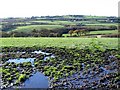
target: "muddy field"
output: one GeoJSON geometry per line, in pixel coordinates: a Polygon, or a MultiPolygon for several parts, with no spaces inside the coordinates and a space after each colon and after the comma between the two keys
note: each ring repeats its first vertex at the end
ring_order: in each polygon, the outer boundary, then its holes
{"type": "Polygon", "coordinates": [[[86,47],[82,49],[77,48],[69,49],[64,48],[48,47],[5,47],[2,49],[2,53],[0,53],[1,58],[2,58],[1,62],[2,72],[2,83],[1,88],[52,88],[78,88],[82,90],[85,89],[98,89],[102,88],[111,89],[120,88],[120,84],[119,61],[120,57],[117,49],[103,49],[96,45],[92,48],[90,47],[86,47]]]}

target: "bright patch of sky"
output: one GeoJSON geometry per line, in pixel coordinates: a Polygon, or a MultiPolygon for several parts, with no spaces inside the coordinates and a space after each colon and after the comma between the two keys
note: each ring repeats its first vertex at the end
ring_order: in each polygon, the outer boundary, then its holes
{"type": "Polygon", "coordinates": [[[118,4],[119,0],[0,0],[0,18],[5,17],[24,17],[39,16],[56,15],[88,15],[105,16],[118,16],[118,4]]]}

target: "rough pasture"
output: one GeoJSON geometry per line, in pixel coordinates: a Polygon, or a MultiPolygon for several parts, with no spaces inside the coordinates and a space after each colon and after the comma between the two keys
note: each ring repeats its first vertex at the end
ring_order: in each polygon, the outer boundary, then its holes
{"type": "Polygon", "coordinates": [[[90,42],[91,44],[91,42],[96,40],[96,41],[100,42],[97,44],[101,44],[102,42],[102,44],[107,46],[109,48],[118,48],[118,39],[116,38],[44,38],[40,37],[42,38],[1,38],[0,37],[1,47],[8,46],[6,47],[13,46],[20,47],[24,46],[25,47],[40,46],[44,46],[49,47],[49,46],[54,47],[59,47],[74,48],[76,47],[81,48],[85,46],[83,45],[89,45],[90,42]]]}

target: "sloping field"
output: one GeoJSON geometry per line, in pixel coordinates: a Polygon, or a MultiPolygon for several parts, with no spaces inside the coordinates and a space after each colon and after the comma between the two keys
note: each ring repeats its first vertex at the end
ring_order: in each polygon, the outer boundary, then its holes
{"type": "Polygon", "coordinates": [[[78,22],[65,21],[61,21],[59,20],[55,21],[45,20],[40,20],[38,21],[30,21],[33,22],[42,23],[46,23],[56,25],[74,25],[78,22]]]}
{"type": "Polygon", "coordinates": [[[97,25],[96,26],[98,25],[99,27],[99,25],[106,26],[118,26],[118,23],[97,23],[93,24],[85,24],[91,26],[97,25]]]}
{"type": "Polygon", "coordinates": [[[39,30],[45,30],[43,29],[47,30],[51,30],[60,28],[64,28],[64,26],[60,25],[32,25],[28,26],[22,26],[18,27],[12,31],[26,32],[30,32],[34,29],[39,30]]]}
{"type": "Polygon", "coordinates": [[[90,34],[117,34],[118,32],[118,30],[102,30],[104,31],[100,30],[102,31],[91,31],[90,34]]]}

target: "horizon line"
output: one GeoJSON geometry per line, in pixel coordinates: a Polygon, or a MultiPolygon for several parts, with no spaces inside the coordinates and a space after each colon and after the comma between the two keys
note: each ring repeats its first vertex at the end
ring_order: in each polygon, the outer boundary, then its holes
{"type": "Polygon", "coordinates": [[[12,16],[4,17],[0,17],[1,18],[27,18],[36,17],[49,16],[64,16],[77,15],[89,16],[93,16],[104,17],[118,17],[120,16],[111,15],[107,16],[109,15],[89,15],[77,14],[66,14],[62,15],[37,15],[25,16],[12,16]]]}

